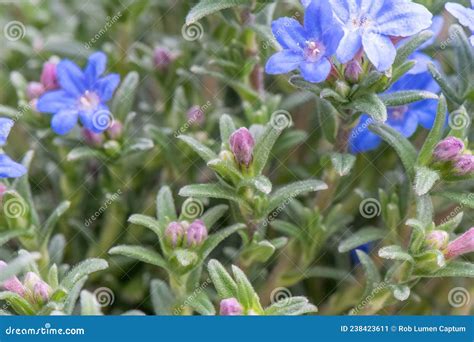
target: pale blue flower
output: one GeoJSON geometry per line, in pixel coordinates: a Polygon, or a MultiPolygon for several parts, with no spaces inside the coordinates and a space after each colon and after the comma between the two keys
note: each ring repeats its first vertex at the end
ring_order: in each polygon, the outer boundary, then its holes
{"type": "Polygon", "coordinates": [[[471,0],[471,8],[466,8],[459,4],[450,2],[445,5],[446,10],[459,20],[462,25],[468,27],[472,34],[470,38],[470,42],[474,47],[474,0],[471,0]]]}
{"type": "Polygon", "coordinates": [[[15,178],[23,176],[26,172],[26,168],[22,165],[14,161],[7,155],[3,152],[2,148],[5,144],[9,134],[14,124],[13,120],[5,118],[0,118],[0,178],[15,178]]]}

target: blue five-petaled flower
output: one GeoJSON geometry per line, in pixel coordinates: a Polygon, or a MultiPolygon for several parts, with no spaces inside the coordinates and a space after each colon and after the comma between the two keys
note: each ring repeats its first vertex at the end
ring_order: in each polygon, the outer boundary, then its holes
{"type": "Polygon", "coordinates": [[[15,162],[8,156],[3,152],[2,148],[6,143],[7,138],[14,123],[13,120],[5,118],[0,118],[0,178],[15,178],[20,177],[26,173],[26,168],[22,165],[15,162]]]}
{"type": "Polygon", "coordinates": [[[77,123],[79,118],[84,127],[96,133],[100,133],[110,126],[112,119],[111,114],[106,104],[111,98],[120,81],[119,75],[115,74],[111,74],[101,77],[106,68],[107,58],[105,54],[101,52],[97,52],[90,56],[86,67],[83,72],[76,64],[69,60],[62,60],[57,67],[57,75],[60,89],[52,91],[46,93],[38,99],[37,106],[38,111],[53,114],[51,125],[53,130],[58,134],[62,135],[68,133],[77,123]]]}
{"type": "Polygon", "coordinates": [[[450,2],[445,5],[446,10],[452,14],[453,16],[457,18],[462,25],[467,27],[471,30],[472,34],[470,38],[470,42],[474,47],[474,0],[471,0],[471,8],[466,8],[459,4],[450,2]]]}
{"type": "Polygon", "coordinates": [[[299,68],[304,79],[308,81],[317,83],[326,80],[332,68],[330,57],[334,54],[343,35],[343,31],[336,23],[330,6],[327,0],[319,0],[310,2],[305,13],[304,27],[297,20],[287,17],[278,19],[272,23],[272,30],[275,37],[282,47],[283,50],[273,55],[268,61],[266,65],[266,72],[270,74],[280,74],[289,72],[299,68]]]}

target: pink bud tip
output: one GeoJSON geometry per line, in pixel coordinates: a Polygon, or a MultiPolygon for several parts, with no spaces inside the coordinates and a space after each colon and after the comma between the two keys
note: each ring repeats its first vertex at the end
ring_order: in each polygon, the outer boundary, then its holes
{"type": "Polygon", "coordinates": [[[169,65],[174,61],[175,57],[171,51],[164,47],[156,47],[153,54],[154,64],[155,62],[155,67],[159,70],[164,70],[169,67],[169,65]]]}
{"type": "Polygon", "coordinates": [[[123,130],[123,126],[121,122],[116,120],[115,119],[107,130],[107,133],[110,138],[116,140],[120,138],[122,134],[123,130]]]}
{"type": "Polygon", "coordinates": [[[446,248],[447,245],[449,241],[449,235],[446,231],[438,230],[434,230],[429,233],[426,238],[426,243],[429,247],[440,250],[446,248]]]}
{"type": "Polygon", "coordinates": [[[185,231],[183,227],[180,223],[176,222],[171,222],[167,227],[165,231],[165,235],[173,247],[179,246],[183,238],[185,231]]]}
{"type": "Polygon", "coordinates": [[[238,316],[243,314],[243,309],[241,305],[236,298],[227,298],[229,299],[225,299],[220,302],[220,315],[225,316],[238,316]]]}
{"type": "Polygon", "coordinates": [[[43,302],[43,303],[48,301],[51,295],[52,291],[51,287],[46,283],[44,281],[40,280],[39,282],[35,284],[33,291],[33,298],[39,302],[43,302]]]}
{"type": "Polygon", "coordinates": [[[45,88],[44,87],[41,83],[37,82],[29,82],[27,86],[26,92],[28,99],[33,100],[38,98],[45,92],[45,88]]]}
{"type": "Polygon", "coordinates": [[[466,154],[464,154],[459,156],[455,159],[454,166],[454,167],[456,174],[461,175],[466,175],[474,171],[474,155],[466,154]]]}
{"type": "Polygon", "coordinates": [[[254,140],[251,134],[248,129],[243,127],[244,128],[240,128],[231,135],[229,139],[229,143],[232,151],[236,160],[239,164],[243,164],[248,167],[252,160],[253,148],[255,144],[254,140]]]}
{"type": "Polygon", "coordinates": [[[345,70],[345,76],[348,81],[355,83],[359,81],[359,78],[363,70],[361,65],[359,61],[357,60],[352,60],[347,63],[345,70]]]}
{"type": "MultiPolygon", "coordinates": [[[[21,296],[24,296],[25,292],[25,288],[23,285],[16,276],[12,276],[14,277],[9,278],[6,280],[1,284],[4,289],[8,291],[13,292],[21,296]]],[[[0,260],[0,270],[4,269],[8,265],[4,261],[0,260]]]]}
{"type": "Polygon", "coordinates": [[[204,113],[200,106],[195,105],[190,108],[187,113],[187,118],[189,121],[198,125],[202,124],[204,121],[204,113]]]}
{"type": "Polygon", "coordinates": [[[82,131],[82,135],[86,144],[92,146],[98,146],[102,145],[104,139],[102,134],[100,133],[95,133],[87,128],[83,128],[82,131]]]}
{"type": "Polygon", "coordinates": [[[474,251],[474,226],[467,231],[463,234],[448,244],[447,248],[445,249],[444,253],[447,259],[451,259],[464,254],[469,253],[474,251]]]}
{"type": "Polygon", "coordinates": [[[440,161],[447,161],[454,160],[464,149],[464,143],[459,139],[451,136],[444,139],[437,144],[434,150],[433,154],[434,158],[440,161]]]}
{"type": "Polygon", "coordinates": [[[47,90],[51,90],[56,89],[59,87],[56,70],[57,64],[53,62],[46,62],[45,64],[44,62],[42,73],[40,79],[41,83],[44,87],[47,90]]]}
{"type": "Polygon", "coordinates": [[[186,234],[187,232],[187,243],[188,247],[198,245],[202,243],[207,237],[207,229],[203,221],[201,220],[195,220],[188,228],[186,234]]]}

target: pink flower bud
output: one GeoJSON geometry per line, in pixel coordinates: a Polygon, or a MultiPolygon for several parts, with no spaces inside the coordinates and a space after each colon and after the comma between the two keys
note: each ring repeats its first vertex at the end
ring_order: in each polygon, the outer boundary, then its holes
{"type": "Polygon", "coordinates": [[[41,304],[47,302],[52,294],[52,290],[50,286],[46,283],[44,281],[40,280],[34,287],[33,292],[33,296],[34,300],[41,304]]]}
{"type": "Polygon", "coordinates": [[[120,121],[114,120],[111,124],[109,128],[107,129],[107,133],[110,138],[116,140],[120,138],[122,134],[123,130],[123,126],[121,122],[120,121]]]}
{"type": "Polygon", "coordinates": [[[474,171],[474,156],[469,154],[462,154],[464,155],[460,155],[455,159],[454,166],[454,167],[456,174],[461,175],[465,175],[470,173],[474,171]]]}
{"type": "Polygon", "coordinates": [[[437,144],[434,150],[433,154],[434,158],[440,161],[447,161],[454,160],[464,149],[464,144],[460,139],[451,136],[444,139],[437,144]]]}
{"type": "Polygon", "coordinates": [[[166,70],[176,57],[173,55],[171,51],[164,47],[156,47],[154,51],[153,56],[154,63],[156,68],[161,71],[166,70]]]}
{"type": "Polygon", "coordinates": [[[188,247],[199,245],[207,238],[207,229],[203,221],[201,220],[195,220],[188,228],[186,233],[187,235],[187,243],[188,247]]]}
{"type": "MultiPolygon", "coordinates": [[[[25,292],[25,288],[23,285],[16,276],[12,276],[14,277],[9,278],[6,280],[1,284],[4,289],[8,291],[13,292],[21,296],[24,296],[25,292]]],[[[4,269],[7,265],[4,261],[0,260],[0,270],[4,269]]]]}
{"type": "Polygon", "coordinates": [[[56,89],[59,87],[56,70],[57,64],[53,62],[46,62],[43,66],[42,73],[40,79],[42,85],[44,86],[45,90],[51,90],[56,89]]]}
{"type": "Polygon", "coordinates": [[[237,162],[244,165],[248,167],[252,160],[253,148],[255,144],[254,140],[251,134],[247,128],[240,128],[232,134],[229,139],[229,143],[232,151],[237,162]]]}
{"type": "Polygon", "coordinates": [[[243,310],[242,306],[238,301],[236,298],[227,298],[229,299],[225,299],[220,302],[220,315],[225,316],[238,316],[243,314],[243,310]]]}
{"type": "Polygon", "coordinates": [[[95,133],[90,130],[86,128],[82,128],[82,135],[86,144],[91,146],[95,146],[97,147],[102,145],[104,138],[103,140],[103,135],[100,133],[95,133]]]}
{"type": "Polygon", "coordinates": [[[464,254],[469,253],[474,251],[474,226],[467,231],[463,234],[448,244],[447,248],[444,251],[445,256],[448,260],[464,254]]]}
{"type": "Polygon", "coordinates": [[[181,224],[177,222],[171,222],[167,227],[165,231],[165,235],[169,242],[173,247],[180,245],[183,239],[185,232],[185,230],[181,224]]]}
{"type": "Polygon", "coordinates": [[[361,65],[359,61],[355,59],[348,62],[345,69],[345,76],[348,81],[355,83],[357,83],[363,70],[361,65]]]}
{"type": "Polygon", "coordinates": [[[41,83],[37,82],[29,82],[27,86],[26,93],[29,100],[33,100],[38,98],[45,92],[45,88],[44,87],[41,83]]]}
{"type": "Polygon", "coordinates": [[[25,276],[23,283],[26,288],[31,290],[32,291],[37,283],[41,282],[42,281],[41,279],[36,273],[32,272],[27,272],[27,274],[25,276]]]}
{"type": "Polygon", "coordinates": [[[189,122],[194,123],[198,125],[201,125],[204,121],[204,113],[200,106],[195,105],[190,108],[187,113],[187,118],[189,122]]]}
{"type": "Polygon", "coordinates": [[[426,237],[426,244],[431,248],[440,250],[446,248],[447,245],[449,241],[449,235],[446,231],[438,230],[434,230],[429,233],[426,237]]]}
{"type": "Polygon", "coordinates": [[[8,190],[7,186],[2,183],[0,183],[0,203],[1,203],[4,193],[8,190]]]}

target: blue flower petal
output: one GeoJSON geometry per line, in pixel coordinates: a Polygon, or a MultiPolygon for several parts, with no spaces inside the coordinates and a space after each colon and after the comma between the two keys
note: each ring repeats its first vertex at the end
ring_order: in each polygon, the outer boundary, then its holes
{"type": "Polygon", "coordinates": [[[107,57],[103,52],[97,52],[93,54],[88,58],[88,63],[86,67],[84,72],[86,83],[88,87],[92,87],[98,78],[104,73],[106,69],[107,57]]]}
{"type": "Polygon", "coordinates": [[[79,113],[80,119],[83,126],[91,131],[95,133],[100,133],[104,131],[109,128],[113,121],[113,117],[109,109],[106,105],[100,105],[96,110],[92,111],[83,111],[79,113]]]}
{"type": "Polygon", "coordinates": [[[438,101],[434,100],[424,100],[417,103],[416,102],[416,106],[413,106],[413,110],[411,112],[412,115],[417,115],[419,124],[427,129],[432,129],[436,115],[437,109],[438,101]]]}
{"type": "Polygon", "coordinates": [[[324,58],[317,62],[302,62],[300,65],[300,70],[304,79],[310,82],[317,83],[321,82],[326,80],[331,70],[331,63],[325,58],[324,58]]]}
{"type": "Polygon", "coordinates": [[[396,54],[396,50],[393,44],[390,39],[386,36],[381,35],[374,32],[365,32],[362,38],[362,43],[367,56],[373,65],[375,66],[378,71],[385,71],[389,69],[393,63],[395,59],[396,54]]]}
{"type": "Polygon", "coordinates": [[[430,39],[421,45],[419,46],[418,50],[422,50],[427,48],[434,44],[437,38],[440,34],[443,28],[444,24],[444,19],[442,15],[438,15],[432,18],[432,24],[429,30],[432,31],[433,35],[430,39]]]}
{"type": "Polygon", "coordinates": [[[51,122],[51,126],[54,132],[60,135],[66,134],[72,130],[77,123],[78,119],[78,111],[75,109],[65,109],[60,111],[54,115],[51,122]]]}
{"type": "Polygon", "coordinates": [[[111,99],[115,90],[120,82],[120,76],[117,74],[110,74],[100,79],[94,84],[93,89],[97,93],[101,100],[101,102],[105,102],[111,99]]]}
{"type": "Polygon", "coordinates": [[[355,5],[353,0],[330,0],[334,15],[339,19],[341,23],[347,23],[350,19],[352,13],[355,9],[355,5]]]}
{"type": "Polygon", "coordinates": [[[302,49],[305,45],[306,39],[304,30],[300,23],[294,19],[285,17],[273,21],[272,26],[272,31],[275,38],[280,44],[284,49],[288,49],[297,51],[302,49]]]}
{"type": "Polygon", "coordinates": [[[387,124],[399,132],[405,137],[411,137],[416,131],[418,124],[418,114],[411,112],[409,107],[407,112],[404,113],[402,118],[394,118],[390,113],[390,108],[389,113],[386,123],[387,124]]]}
{"type": "Polygon", "coordinates": [[[52,91],[46,93],[39,98],[37,102],[36,107],[39,112],[50,113],[55,113],[63,109],[69,108],[73,106],[77,103],[77,99],[67,92],[63,90],[58,90],[52,91]]]}
{"type": "Polygon", "coordinates": [[[370,131],[368,127],[374,120],[367,115],[362,115],[360,119],[359,123],[352,131],[349,140],[349,146],[352,153],[361,153],[373,150],[380,146],[382,139],[378,136],[370,131]]]}
{"type": "Polygon", "coordinates": [[[0,147],[4,145],[5,145],[7,139],[12,127],[13,127],[14,123],[14,121],[10,119],[6,118],[0,118],[0,147]]]}
{"type": "Polygon", "coordinates": [[[304,28],[306,32],[306,36],[311,39],[312,38],[318,38],[322,37],[324,33],[328,31],[332,31],[334,20],[333,14],[331,6],[327,0],[320,0],[316,1],[311,1],[305,12],[304,21],[304,28]]]}
{"type": "Polygon", "coordinates": [[[384,1],[385,4],[376,19],[377,25],[377,32],[385,35],[406,37],[412,35],[430,27],[432,23],[431,20],[433,16],[430,11],[422,5],[406,0],[393,0],[389,1],[384,1]]]}
{"type": "Polygon", "coordinates": [[[433,63],[433,59],[429,56],[421,52],[415,52],[407,58],[410,60],[412,60],[416,62],[416,63],[413,68],[408,71],[408,74],[417,74],[424,73],[428,71],[428,65],[429,63],[433,63]]]}
{"type": "Polygon", "coordinates": [[[266,73],[271,74],[281,74],[289,72],[298,68],[298,65],[303,61],[303,57],[301,53],[299,53],[289,50],[285,50],[278,52],[271,56],[267,62],[265,68],[266,73]]]}
{"type": "Polygon", "coordinates": [[[22,176],[27,172],[26,168],[22,165],[14,161],[9,157],[5,154],[0,154],[0,178],[17,178],[22,176]]]}
{"type": "Polygon", "coordinates": [[[466,8],[459,4],[455,3],[447,3],[445,6],[446,10],[459,20],[458,21],[462,24],[462,25],[467,27],[472,31],[474,31],[474,9],[472,9],[466,8]]]}
{"type": "Polygon", "coordinates": [[[338,60],[342,63],[346,63],[353,59],[362,46],[362,40],[359,32],[355,30],[356,31],[347,31],[341,41],[338,48],[336,53],[338,60]]]}
{"type": "Polygon", "coordinates": [[[62,60],[57,66],[57,77],[61,88],[72,95],[77,96],[81,95],[86,89],[84,74],[81,70],[76,64],[71,61],[67,60],[62,60]]]}

